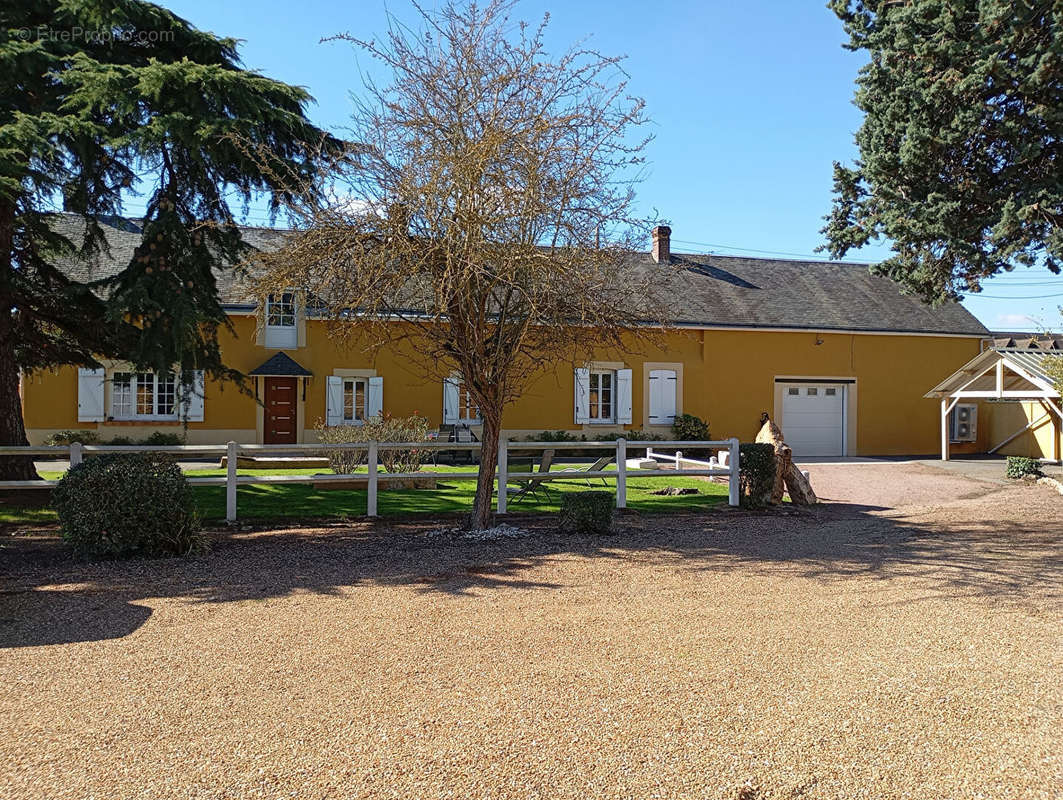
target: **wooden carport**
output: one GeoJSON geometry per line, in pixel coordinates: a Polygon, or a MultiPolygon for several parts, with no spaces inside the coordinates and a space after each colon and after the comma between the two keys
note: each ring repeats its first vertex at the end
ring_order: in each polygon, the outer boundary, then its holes
{"type": "MultiPolygon", "coordinates": [[[[941,405],[941,458],[948,461],[950,446],[949,415],[961,400],[1010,400],[1039,403],[1053,422],[1053,460],[1060,460],[1060,432],[1063,428],[1063,410],[1060,403],[1060,395],[1045,372],[1046,359],[1063,358],[1059,353],[1019,348],[990,348],[983,352],[925,395],[929,398],[939,398],[941,405]]],[[[1011,440],[1044,421],[1043,415],[988,450],[994,452],[1011,440]]]]}

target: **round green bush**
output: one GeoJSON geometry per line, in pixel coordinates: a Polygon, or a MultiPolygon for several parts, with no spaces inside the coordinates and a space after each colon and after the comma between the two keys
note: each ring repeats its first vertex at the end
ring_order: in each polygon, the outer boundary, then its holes
{"type": "Polygon", "coordinates": [[[89,458],[68,471],[53,491],[53,503],[57,510],[63,537],[80,556],[90,558],[154,557],[195,553],[205,549],[206,540],[200,530],[191,488],[174,460],[154,454],[110,454],[89,458]]]}
{"type": "Polygon", "coordinates": [[[775,480],[776,464],[774,445],[765,443],[742,443],[739,447],[739,469],[742,505],[750,507],[759,507],[769,503],[775,480]]]}
{"type": "Polygon", "coordinates": [[[1041,464],[1037,459],[1017,456],[1008,456],[1006,464],[1006,477],[1013,479],[1019,479],[1029,476],[1040,476],[1043,474],[1041,464]]]}
{"type": "Polygon", "coordinates": [[[599,534],[612,533],[615,508],[615,499],[612,492],[586,491],[563,493],[561,499],[559,526],[562,531],[568,533],[599,534]]]}

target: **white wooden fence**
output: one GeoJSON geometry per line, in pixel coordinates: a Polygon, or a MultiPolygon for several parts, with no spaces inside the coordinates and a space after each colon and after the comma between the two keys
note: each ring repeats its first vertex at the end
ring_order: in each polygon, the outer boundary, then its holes
{"type": "MultiPolygon", "coordinates": [[[[138,446],[85,445],[75,442],[68,446],[0,447],[0,456],[30,456],[69,459],[71,466],[78,464],[87,456],[110,453],[156,452],[183,458],[207,456],[227,458],[227,476],[187,478],[191,485],[226,485],[226,519],[231,522],[237,520],[237,486],[254,484],[341,482],[365,478],[367,482],[367,516],[377,517],[377,496],[380,481],[418,479],[477,480],[477,472],[441,472],[379,473],[379,454],[381,450],[404,449],[447,451],[478,451],[481,443],[433,442],[371,442],[366,443],[332,444],[255,445],[230,442],[226,445],[138,446]],[[237,475],[238,459],[241,455],[319,454],[342,449],[367,450],[368,474],[268,475],[237,475]]],[[[500,440],[496,477],[499,487],[505,487],[509,480],[570,481],[588,478],[612,478],[616,480],[616,506],[621,509],[627,507],[627,477],[676,477],[676,469],[631,470],[627,468],[628,450],[647,450],[654,447],[726,448],[729,452],[728,466],[682,470],[683,477],[724,476],[729,478],[729,505],[739,505],[739,441],[735,438],[717,441],[654,442],[650,445],[621,439],[605,442],[531,442],[500,440]],[[514,450],[615,450],[616,470],[537,472],[508,472],[508,453],[514,450]]],[[[0,481],[0,490],[44,488],[56,485],[58,480],[0,481]]],[[[497,507],[499,515],[507,513],[507,491],[498,491],[497,507]]]]}

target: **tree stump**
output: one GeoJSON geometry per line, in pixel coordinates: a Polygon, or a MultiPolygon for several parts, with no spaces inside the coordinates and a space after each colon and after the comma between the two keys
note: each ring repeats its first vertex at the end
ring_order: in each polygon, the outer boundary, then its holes
{"type": "Polygon", "coordinates": [[[792,450],[785,443],[782,431],[771,419],[766,412],[761,415],[761,428],[754,440],[759,443],[768,443],[774,445],[776,457],[776,471],[771,500],[773,504],[782,502],[784,490],[789,493],[791,502],[795,504],[813,504],[817,502],[817,498],[809,482],[792,460],[792,450]]]}

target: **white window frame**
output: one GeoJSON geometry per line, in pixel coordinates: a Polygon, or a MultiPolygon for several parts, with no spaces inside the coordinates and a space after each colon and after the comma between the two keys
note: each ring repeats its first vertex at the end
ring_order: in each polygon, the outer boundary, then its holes
{"type": "Polygon", "coordinates": [[[170,373],[161,377],[155,372],[136,372],[121,370],[113,372],[111,380],[111,420],[149,420],[172,421],[178,419],[181,402],[180,393],[180,382],[176,374],[170,373]],[[152,413],[142,413],[138,411],[138,392],[143,378],[150,378],[152,413]],[[160,413],[160,384],[172,383],[172,411],[168,413],[160,413]],[[128,403],[121,403],[125,407],[119,412],[118,405],[121,383],[125,383],[128,403]],[[127,381],[120,381],[118,376],[127,376],[127,381]]]}
{"type": "Polygon", "coordinates": [[[369,387],[369,377],[342,377],[342,395],[341,424],[348,425],[363,425],[368,417],[369,387]],[[357,416],[359,410],[357,406],[358,389],[361,384],[362,395],[361,418],[357,416]],[[347,405],[348,391],[350,391],[352,402],[352,417],[347,417],[347,405]]]}
{"type": "Polygon", "coordinates": [[[265,347],[273,349],[294,348],[298,346],[298,318],[299,312],[297,296],[295,292],[283,292],[278,300],[276,295],[270,295],[266,298],[264,318],[265,333],[264,342],[265,347]]]}
{"type": "Polygon", "coordinates": [[[594,424],[611,425],[616,424],[617,416],[617,371],[609,369],[590,369],[588,376],[588,413],[587,424],[594,424]],[[602,399],[602,379],[606,375],[609,379],[609,416],[602,416],[603,404],[602,399]],[[595,386],[596,381],[598,385],[597,390],[595,386]]]}
{"type": "Polygon", "coordinates": [[[467,423],[478,424],[482,422],[482,418],[479,413],[479,408],[468,389],[464,380],[459,377],[451,379],[457,384],[458,396],[457,417],[458,423],[467,423]]]}

